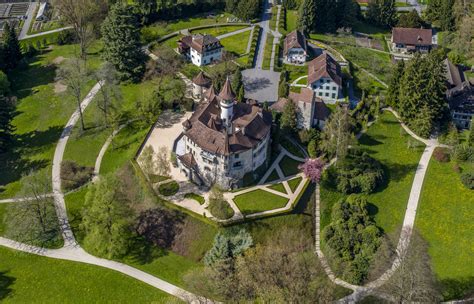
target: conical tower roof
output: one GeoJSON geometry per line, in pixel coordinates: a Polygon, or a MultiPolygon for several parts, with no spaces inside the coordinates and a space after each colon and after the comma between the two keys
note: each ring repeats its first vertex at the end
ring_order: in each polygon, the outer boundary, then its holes
{"type": "Polygon", "coordinates": [[[211,83],[210,79],[206,77],[202,71],[200,71],[193,79],[193,83],[199,86],[209,86],[211,83]]]}
{"type": "Polygon", "coordinates": [[[206,92],[204,96],[210,103],[217,95],[213,85],[211,85],[211,86],[206,92]]]}
{"type": "Polygon", "coordinates": [[[220,98],[227,101],[232,100],[232,102],[235,98],[235,95],[232,89],[232,87],[229,78],[227,77],[226,81],[219,95],[220,98]]]}

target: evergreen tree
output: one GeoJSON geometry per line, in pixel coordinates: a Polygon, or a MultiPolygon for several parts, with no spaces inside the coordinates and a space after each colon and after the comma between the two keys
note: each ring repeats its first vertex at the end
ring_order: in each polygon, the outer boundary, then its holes
{"type": "Polygon", "coordinates": [[[374,0],[369,2],[369,3],[366,15],[367,19],[376,24],[380,26],[388,28],[396,24],[397,18],[397,14],[395,4],[395,0],[374,0]]]}
{"type": "Polygon", "coordinates": [[[12,136],[14,129],[11,123],[13,110],[13,106],[11,100],[7,97],[0,94],[0,153],[5,152],[8,146],[12,141],[12,136]]]}
{"type": "Polygon", "coordinates": [[[425,13],[426,20],[427,20],[432,23],[440,19],[442,7],[442,2],[445,0],[430,0],[428,3],[425,13]]]}
{"type": "Polygon", "coordinates": [[[144,24],[149,24],[157,13],[158,7],[157,1],[155,0],[135,0],[137,7],[138,14],[141,16],[141,23],[144,24]]]}
{"type": "Polygon", "coordinates": [[[288,132],[295,132],[297,127],[297,109],[295,104],[293,101],[289,100],[285,105],[281,117],[281,128],[286,130],[288,132]]]}
{"type": "Polygon", "coordinates": [[[401,27],[412,28],[419,28],[423,26],[424,24],[423,20],[421,18],[418,14],[416,10],[412,10],[411,12],[403,14],[401,14],[398,21],[397,26],[401,27]]]}
{"type": "Polygon", "coordinates": [[[120,3],[116,3],[111,9],[108,16],[102,25],[102,32],[104,44],[103,56],[105,60],[113,64],[118,72],[121,79],[137,82],[141,79],[145,70],[146,55],[143,53],[140,42],[140,28],[136,17],[127,5],[120,3]]]}
{"type": "Polygon", "coordinates": [[[9,23],[7,22],[4,27],[3,42],[4,46],[2,51],[3,53],[2,58],[3,56],[3,64],[6,69],[11,69],[15,68],[18,64],[22,57],[21,51],[17,35],[14,28],[10,27],[9,23]]]}
{"type": "Polygon", "coordinates": [[[125,202],[119,201],[117,193],[118,183],[116,178],[112,176],[101,177],[97,183],[91,185],[85,199],[85,205],[82,211],[83,220],[81,224],[81,227],[85,233],[84,244],[88,248],[95,254],[109,258],[119,257],[124,255],[128,251],[131,223],[129,219],[131,213],[125,202]]]}
{"type": "Polygon", "coordinates": [[[10,91],[10,83],[6,74],[0,70],[0,96],[5,95],[7,95],[10,91]]]}
{"type": "Polygon", "coordinates": [[[405,65],[403,60],[400,60],[397,64],[396,68],[393,73],[390,82],[387,95],[387,101],[390,106],[394,108],[398,106],[399,99],[399,95],[401,79],[403,75],[405,65]]]}
{"type": "Polygon", "coordinates": [[[474,118],[471,119],[469,135],[468,139],[468,143],[470,146],[474,146],[474,118]]]}
{"type": "Polygon", "coordinates": [[[304,32],[307,33],[312,32],[315,26],[315,19],[316,5],[315,0],[304,0],[299,10],[298,28],[304,32]]]}
{"type": "Polygon", "coordinates": [[[242,85],[243,86],[242,74],[240,69],[236,69],[232,77],[232,82],[231,82],[234,92],[239,92],[240,89],[242,85]]]}
{"type": "Polygon", "coordinates": [[[454,0],[443,0],[441,3],[441,10],[439,20],[439,24],[442,30],[445,31],[450,31],[454,30],[455,26],[455,17],[453,12],[454,0]]]}

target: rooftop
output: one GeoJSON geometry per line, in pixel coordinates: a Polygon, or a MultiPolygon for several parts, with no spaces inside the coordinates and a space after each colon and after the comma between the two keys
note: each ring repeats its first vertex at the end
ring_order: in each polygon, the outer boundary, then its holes
{"type": "Polygon", "coordinates": [[[323,53],[323,54],[319,56],[313,60],[308,64],[308,84],[312,84],[322,78],[330,78],[339,85],[342,85],[342,78],[340,65],[329,55],[327,53],[323,53]]]}
{"type": "Polygon", "coordinates": [[[408,45],[415,45],[432,46],[432,29],[412,28],[405,28],[395,27],[392,31],[392,42],[397,43],[408,45]]]}

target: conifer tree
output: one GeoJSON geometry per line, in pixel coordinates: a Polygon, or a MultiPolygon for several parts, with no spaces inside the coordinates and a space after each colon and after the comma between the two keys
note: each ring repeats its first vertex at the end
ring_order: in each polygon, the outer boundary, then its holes
{"type": "Polygon", "coordinates": [[[12,117],[13,107],[10,99],[7,97],[0,94],[0,153],[5,152],[8,146],[12,140],[12,134],[14,129],[11,123],[12,117]]]}
{"type": "Polygon", "coordinates": [[[469,135],[468,139],[468,143],[470,146],[474,146],[474,118],[471,119],[469,135]]]}
{"type": "Polygon", "coordinates": [[[281,128],[284,129],[289,132],[294,132],[296,131],[297,123],[297,109],[295,104],[293,101],[289,100],[285,105],[281,117],[281,128]]]}
{"type": "Polygon", "coordinates": [[[390,82],[387,95],[387,101],[390,106],[394,108],[396,108],[398,104],[399,98],[400,85],[402,76],[403,76],[405,65],[403,60],[400,60],[397,64],[396,68],[393,73],[390,82]]]}
{"type": "Polygon", "coordinates": [[[4,54],[2,55],[4,63],[3,63],[6,69],[11,69],[15,68],[18,64],[22,57],[21,51],[19,43],[18,38],[14,29],[10,26],[8,22],[4,25],[3,46],[4,44],[2,52],[4,54]]]}
{"type": "Polygon", "coordinates": [[[130,10],[128,6],[119,2],[112,7],[107,18],[102,25],[102,32],[104,44],[103,56],[105,60],[113,64],[118,72],[121,80],[130,80],[137,83],[141,78],[145,70],[145,64],[146,56],[142,50],[140,43],[140,29],[138,21],[134,13],[130,10]]]}
{"type": "Polygon", "coordinates": [[[351,130],[351,120],[347,106],[339,106],[326,124],[322,133],[322,138],[321,147],[323,151],[327,153],[331,157],[336,156],[338,162],[343,160],[346,157],[349,145],[352,137],[351,130]]]}
{"type": "Polygon", "coordinates": [[[307,33],[313,31],[315,24],[316,0],[304,0],[301,6],[300,5],[298,24],[298,28],[304,32],[307,33]]]}

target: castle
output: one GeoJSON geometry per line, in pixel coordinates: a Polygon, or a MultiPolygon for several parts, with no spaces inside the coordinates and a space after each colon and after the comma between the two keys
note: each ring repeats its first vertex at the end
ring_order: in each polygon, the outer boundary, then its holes
{"type": "MultiPolygon", "coordinates": [[[[210,186],[216,184],[225,189],[234,188],[240,186],[245,175],[250,174],[260,167],[266,165],[266,161],[270,154],[270,141],[272,118],[271,113],[262,109],[256,105],[237,102],[228,77],[223,87],[219,94],[216,94],[214,87],[204,88],[198,84],[199,89],[197,93],[202,93],[201,101],[196,110],[189,119],[183,123],[184,130],[182,140],[184,144],[184,154],[178,156],[178,165],[181,171],[193,182],[210,186]]],[[[205,86],[204,75],[198,75],[199,82],[205,86]]]]}

